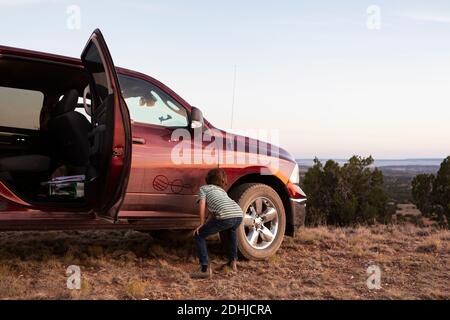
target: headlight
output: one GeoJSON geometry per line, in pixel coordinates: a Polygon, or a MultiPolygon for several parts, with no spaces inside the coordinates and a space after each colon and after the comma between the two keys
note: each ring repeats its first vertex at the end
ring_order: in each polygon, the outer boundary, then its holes
{"type": "Polygon", "coordinates": [[[296,164],[293,170],[289,179],[291,183],[295,184],[299,184],[300,180],[299,173],[299,168],[298,164],[296,164]]]}

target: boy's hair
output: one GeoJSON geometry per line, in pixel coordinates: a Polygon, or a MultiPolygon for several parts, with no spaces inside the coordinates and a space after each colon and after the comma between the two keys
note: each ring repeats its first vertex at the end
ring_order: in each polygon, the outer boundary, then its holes
{"type": "Polygon", "coordinates": [[[212,184],[220,187],[224,190],[227,185],[227,176],[224,170],[219,168],[215,168],[217,169],[213,169],[208,172],[206,177],[205,180],[207,184],[212,184]]]}

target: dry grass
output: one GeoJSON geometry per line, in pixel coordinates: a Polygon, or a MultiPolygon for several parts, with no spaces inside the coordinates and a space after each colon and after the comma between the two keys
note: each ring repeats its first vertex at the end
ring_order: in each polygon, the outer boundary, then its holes
{"type": "MultiPolygon", "coordinates": [[[[401,226],[390,225],[385,226],[350,228],[331,228],[323,227],[302,229],[295,238],[286,238],[278,254],[265,261],[239,261],[239,274],[215,271],[213,279],[196,281],[190,279],[189,273],[197,267],[193,242],[177,243],[157,241],[144,233],[111,231],[71,232],[10,232],[0,233],[0,299],[218,299],[450,299],[450,231],[407,225],[401,226]],[[80,265],[82,279],[80,291],[66,289],[66,270],[69,265],[80,265]],[[366,285],[367,267],[374,264],[380,267],[382,288],[378,290],[369,290],[366,285]]],[[[212,241],[209,245],[214,268],[225,262],[220,243],[212,241]]]]}
{"type": "Polygon", "coordinates": [[[137,280],[129,282],[125,287],[124,290],[127,296],[132,299],[141,299],[145,297],[145,292],[148,285],[146,282],[140,281],[135,281],[137,280]]]}

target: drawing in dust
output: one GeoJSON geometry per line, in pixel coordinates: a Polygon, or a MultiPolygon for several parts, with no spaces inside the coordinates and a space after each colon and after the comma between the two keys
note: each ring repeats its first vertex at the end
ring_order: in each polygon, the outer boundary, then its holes
{"type": "Polygon", "coordinates": [[[183,192],[184,189],[188,190],[192,192],[193,187],[189,184],[183,184],[182,180],[178,179],[176,179],[170,182],[168,178],[163,175],[159,175],[154,178],[153,183],[153,188],[158,191],[162,192],[165,191],[169,186],[171,191],[171,192],[175,194],[179,194],[183,192]]]}

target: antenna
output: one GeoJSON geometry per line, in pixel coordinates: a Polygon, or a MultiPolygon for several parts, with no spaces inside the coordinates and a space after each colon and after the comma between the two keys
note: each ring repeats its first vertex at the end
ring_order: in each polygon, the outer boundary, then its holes
{"type": "Polygon", "coordinates": [[[234,65],[234,71],[233,84],[232,99],[231,114],[231,118],[230,129],[234,128],[233,127],[234,113],[235,97],[236,79],[237,71],[237,67],[238,66],[234,65]]]}

